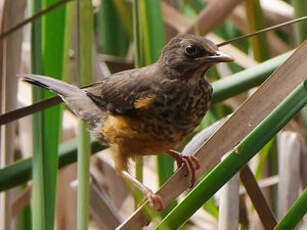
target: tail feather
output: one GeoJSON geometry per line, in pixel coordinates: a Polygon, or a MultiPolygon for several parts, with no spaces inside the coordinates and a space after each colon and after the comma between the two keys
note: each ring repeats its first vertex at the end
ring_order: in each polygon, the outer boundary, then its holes
{"type": "Polygon", "coordinates": [[[27,74],[22,76],[24,81],[33,84],[37,86],[42,87],[54,92],[59,95],[65,97],[76,95],[77,95],[84,92],[75,86],[56,79],[44,76],[31,74],[27,74]]]}
{"type": "Polygon", "coordinates": [[[79,117],[86,121],[88,123],[94,128],[100,127],[101,118],[103,120],[106,114],[98,108],[95,104],[86,94],[83,90],[73,85],[64,82],[59,80],[44,76],[31,74],[27,74],[22,76],[23,80],[30,83],[47,89],[54,92],[60,96],[68,107],[79,117]]]}

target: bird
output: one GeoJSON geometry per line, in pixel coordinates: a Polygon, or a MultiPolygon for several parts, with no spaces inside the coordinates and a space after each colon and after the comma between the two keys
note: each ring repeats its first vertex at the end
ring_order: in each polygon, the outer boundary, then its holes
{"type": "Polygon", "coordinates": [[[212,101],[213,89],[210,83],[205,76],[208,69],[217,63],[234,61],[232,56],[222,52],[218,48],[213,42],[201,36],[189,34],[178,34],[167,43],[161,52],[160,58],[153,64],[145,67],[122,71],[111,75],[98,82],[81,88],[46,76],[31,74],[22,75],[23,80],[32,84],[45,88],[58,94],[72,112],[89,124],[92,136],[102,143],[110,146],[114,156],[115,169],[120,175],[136,184],[146,196],[156,210],[163,210],[165,206],[161,198],[129,174],[129,159],[134,159],[139,156],[154,155],[166,153],[175,158],[178,168],[185,164],[191,175],[191,185],[195,179],[195,170],[200,167],[198,160],[192,156],[183,155],[173,150],[177,146],[189,135],[193,132],[200,123],[207,111],[212,101]]]}

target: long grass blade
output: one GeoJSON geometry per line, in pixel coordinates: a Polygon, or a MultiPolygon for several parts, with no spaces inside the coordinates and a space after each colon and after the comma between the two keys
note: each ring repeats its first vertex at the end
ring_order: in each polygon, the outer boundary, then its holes
{"type": "MultiPolygon", "coordinates": [[[[93,34],[93,15],[92,2],[89,0],[79,0],[77,8],[78,12],[78,62],[79,84],[83,86],[91,83],[93,70],[92,69],[92,56],[93,34]]],[[[78,208],[77,213],[78,221],[77,219],[78,230],[88,230],[89,208],[89,202],[90,200],[89,195],[89,190],[90,176],[89,172],[90,160],[90,152],[91,154],[90,145],[90,136],[88,131],[88,127],[84,121],[79,120],[79,136],[78,159],[78,208]]]]}
{"type": "MultiPolygon", "coordinates": [[[[46,229],[53,229],[54,224],[56,195],[57,188],[58,158],[58,148],[60,139],[61,127],[61,106],[57,106],[43,111],[43,131],[42,136],[43,144],[44,168],[45,172],[44,185],[46,215],[47,219],[46,225],[46,229]]],[[[66,7],[62,7],[46,15],[42,19],[42,44],[43,74],[49,76],[59,79],[63,79],[63,72],[64,56],[69,55],[64,53],[65,21],[66,7]],[[57,34],[57,37],[52,35],[57,34]]],[[[49,7],[59,1],[57,0],[47,0],[43,2],[43,8],[49,7]]],[[[47,90],[43,90],[43,97],[46,98],[53,96],[54,94],[47,90]]]]}
{"type": "Polygon", "coordinates": [[[280,222],[274,229],[275,230],[282,230],[295,229],[295,228],[299,222],[307,212],[307,204],[306,206],[307,200],[307,190],[306,188],[302,194],[293,205],[286,215],[284,216],[280,222]]]}
{"type": "Polygon", "coordinates": [[[145,57],[146,64],[151,64],[158,60],[162,49],[165,43],[164,27],[163,25],[161,9],[161,1],[157,0],[158,1],[143,0],[141,5],[143,6],[141,13],[142,31],[144,41],[144,45],[146,56],[145,57]],[[155,18],[155,21],[150,19],[155,18]]]}
{"type": "MultiPolygon", "coordinates": [[[[29,158],[21,160],[8,166],[4,168],[0,169],[0,191],[4,191],[19,185],[23,184],[32,179],[32,170],[35,166],[34,164],[35,156],[29,158]]],[[[59,163],[58,168],[60,169],[64,167],[77,161],[77,151],[78,141],[79,140],[75,139],[71,141],[64,144],[60,145],[59,150],[59,163]]],[[[91,141],[91,148],[92,150],[91,154],[95,154],[100,151],[107,147],[101,145],[95,141],[91,141]]],[[[33,179],[34,181],[34,174],[33,179]]]]}
{"type": "MultiPolygon", "coordinates": [[[[246,2],[245,0],[246,10],[246,14],[248,25],[249,31],[252,32],[256,31],[265,27],[265,23],[263,14],[261,6],[259,0],[247,0],[246,2]]],[[[251,46],[253,51],[253,55],[256,60],[260,62],[267,60],[269,56],[268,44],[267,41],[266,34],[262,34],[258,36],[251,38],[250,43],[251,41],[251,46]]]]}
{"type": "MultiPolygon", "coordinates": [[[[144,54],[142,47],[142,43],[141,38],[142,40],[141,32],[140,13],[139,8],[140,10],[140,3],[138,0],[134,0],[132,4],[133,16],[133,33],[135,49],[135,59],[134,63],[136,68],[140,68],[140,67],[144,66],[144,62],[143,58],[144,54]]],[[[135,166],[135,176],[138,181],[143,182],[143,160],[142,156],[141,156],[136,159],[135,166]]],[[[135,203],[135,207],[138,207],[137,206],[141,200],[138,199],[138,195],[134,194],[135,203]]]]}
{"type": "MultiPolygon", "coordinates": [[[[45,181],[45,176],[43,150],[44,150],[43,143],[43,139],[41,134],[43,131],[43,113],[38,113],[33,116],[33,135],[34,133],[33,143],[33,197],[35,197],[32,202],[32,221],[34,230],[45,230],[49,218],[46,213],[46,195],[44,183],[45,181]]],[[[32,72],[38,74],[43,74],[42,65],[42,25],[41,18],[32,24],[32,36],[31,40],[32,62],[32,72]]],[[[43,90],[38,88],[33,88],[33,102],[43,98],[43,90]]],[[[39,11],[42,7],[41,1],[32,1],[33,8],[34,12],[39,11]]]]}
{"type": "MultiPolygon", "coordinates": [[[[300,22],[295,24],[295,34],[296,44],[299,44],[303,42],[307,37],[307,23],[306,21],[302,21],[300,22]]],[[[300,17],[307,17],[307,1],[303,0],[292,0],[293,5],[295,12],[295,17],[299,18],[300,17]]]]}
{"type": "Polygon", "coordinates": [[[111,0],[102,0],[99,11],[97,17],[97,23],[99,51],[105,54],[120,56],[125,56],[127,52],[129,44],[129,32],[126,30],[124,25],[121,20],[118,9],[116,7],[115,1],[111,0]]]}
{"type": "MultiPolygon", "coordinates": [[[[33,119],[33,160],[33,197],[36,197],[32,201],[32,221],[34,230],[45,230],[46,228],[47,219],[45,203],[44,175],[43,152],[43,142],[41,132],[42,134],[42,121],[43,117],[42,113],[37,113],[39,114],[34,114],[33,119]]],[[[31,54],[32,72],[38,74],[42,74],[42,26],[41,19],[35,21],[32,25],[31,50],[31,54]]],[[[43,89],[35,88],[33,90],[33,100],[34,102],[42,98],[43,95],[42,90],[43,89]]],[[[34,12],[36,12],[42,8],[41,2],[39,1],[32,0],[32,7],[34,12]]]]}

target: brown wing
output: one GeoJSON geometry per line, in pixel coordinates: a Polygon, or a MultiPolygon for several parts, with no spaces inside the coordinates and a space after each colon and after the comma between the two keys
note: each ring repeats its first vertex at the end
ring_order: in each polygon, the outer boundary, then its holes
{"type": "Polygon", "coordinates": [[[156,97],[156,95],[152,95],[154,94],[150,95],[145,96],[147,97],[139,98],[135,101],[134,106],[137,109],[149,109],[156,97]]]}
{"type": "Polygon", "coordinates": [[[149,108],[153,101],[155,97],[155,91],[152,82],[146,81],[147,77],[142,76],[142,73],[145,74],[147,73],[143,71],[137,70],[133,70],[121,72],[92,85],[83,89],[96,105],[103,110],[108,111],[114,114],[130,114],[140,109],[144,109],[149,108]]]}

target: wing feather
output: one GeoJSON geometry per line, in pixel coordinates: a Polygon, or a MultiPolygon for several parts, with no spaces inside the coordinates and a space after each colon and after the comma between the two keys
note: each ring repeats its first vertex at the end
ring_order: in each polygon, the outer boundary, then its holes
{"type": "Polygon", "coordinates": [[[83,89],[86,93],[99,108],[103,110],[108,111],[114,114],[122,115],[126,114],[130,114],[140,109],[144,110],[149,108],[155,98],[155,92],[152,81],[146,81],[146,78],[139,73],[143,73],[141,71],[130,70],[132,71],[126,71],[115,75],[111,78],[107,78],[100,82],[96,83],[83,89]]]}

